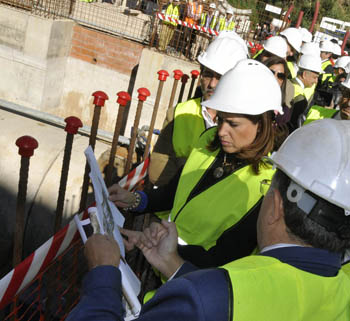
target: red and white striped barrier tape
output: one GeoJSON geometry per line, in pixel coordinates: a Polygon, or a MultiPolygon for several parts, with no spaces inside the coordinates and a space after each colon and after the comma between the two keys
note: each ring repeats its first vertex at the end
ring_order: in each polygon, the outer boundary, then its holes
{"type": "Polygon", "coordinates": [[[210,28],[206,28],[202,26],[195,24],[191,24],[184,21],[173,18],[167,15],[161,14],[162,13],[157,13],[157,17],[161,20],[178,24],[178,25],[182,25],[191,29],[194,29],[200,31],[204,33],[207,33],[214,36],[218,36],[219,34],[220,33],[210,28]]]}
{"type": "Polygon", "coordinates": [[[129,191],[131,191],[142,179],[146,177],[149,164],[149,157],[147,157],[145,161],[140,164],[129,173],[129,174],[119,181],[119,185],[125,189],[129,191]]]}
{"type": "MultiPolygon", "coordinates": [[[[10,303],[14,296],[24,288],[41,272],[54,260],[66,250],[73,242],[79,234],[74,220],[71,221],[71,222],[58,232],[35,251],[5,276],[0,281],[0,310],[10,303]]],[[[145,161],[140,164],[119,182],[119,185],[130,191],[146,176],[149,163],[149,156],[145,161]]],[[[89,216],[87,210],[79,215],[81,219],[85,219],[89,216]]]]}
{"type": "MultiPolygon", "coordinates": [[[[73,220],[53,236],[5,276],[0,281],[0,309],[2,309],[11,302],[15,295],[21,291],[24,288],[41,272],[54,260],[66,250],[73,242],[79,234],[74,220],[73,220]]],[[[84,219],[88,217],[87,209],[85,212],[80,214],[80,218],[84,219]]]]}

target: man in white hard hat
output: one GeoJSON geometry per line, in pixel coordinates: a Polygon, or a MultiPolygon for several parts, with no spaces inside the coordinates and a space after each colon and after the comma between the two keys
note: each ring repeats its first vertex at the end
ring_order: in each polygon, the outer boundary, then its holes
{"type": "Polygon", "coordinates": [[[332,56],[334,48],[334,43],[329,40],[323,40],[325,41],[321,41],[320,48],[321,52],[320,56],[322,61],[322,70],[323,70],[325,74],[333,74],[333,66],[331,61],[330,60],[330,59],[332,56]]]}
{"type": "Polygon", "coordinates": [[[301,49],[302,41],[302,36],[299,30],[295,28],[287,28],[280,33],[280,36],[284,37],[286,40],[288,45],[287,60],[287,64],[290,72],[291,78],[295,78],[297,74],[297,62],[299,54],[301,49]]]}
{"type": "Polygon", "coordinates": [[[203,131],[208,128],[216,125],[216,111],[205,108],[201,104],[202,99],[206,100],[212,95],[221,77],[225,72],[234,67],[238,61],[247,58],[247,48],[244,48],[243,44],[235,39],[236,35],[227,33],[215,39],[209,46],[198,58],[201,68],[200,85],[203,97],[190,100],[179,104],[174,108],[168,110],[166,119],[163,128],[152,153],[148,172],[151,183],[158,186],[167,184],[185,163],[194,145],[203,131]]]}
{"type": "Polygon", "coordinates": [[[291,80],[294,86],[294,98],[292,102],[292,106],[291,119],[288,125],[289,125],[290,131],[292,131],[301,126],[304,120],[303,116],[312,100],[313,95],[315,86],[318,80],[319,74],[322,73],[321,64],[321,60],[319,56],[307,55],[302,55],[299,60],[298,64],[298,68],[297,77],[291,80]]]}
{"type": "MultiPolygon", "coordinates": [[[[277,170],[260,210],[257,226],[257,235],[260,253],[237,260],[218,268],[199,270],[182,260],[177,253],[177,236],[175,224],[163,220],[158,230],[144,232],[146,239],[140,239],[138,244],[149,262],[170,279],[143,308],[138,320],[143,321],[214,320],[218,321],[235,320],[255,321],[278,320],[294,321],[327,320],[350,321],[350,278],[341,267],[342,255],[350,245],[350,122],[327,119],[303,127],[294,132],[271,158],[277,170]]],[[[85,278],[81,301],[68,317],[66,321],[113,320],[122,320],[123,310],[118,246],[114,241],[104,235],[94,235],[85,244],[85,254],[92,269],[85,278]]]]}
{"type": "MultiPolygon", "coordinates": [[[[316,120],[327,118],[331,118],[339,120],[350,120],[350,74],[349,72],[345,80],[346,81],[341,82],[339,88],[340,94],[338,100],[334,104],[333,108],[324,108],[326,107],[316,105],[311,107],[307,114],[306,119],[304,125],[308,124],[316,120]]],[[[345,66],[346,70],[350,70],[350,63],[346,67],[345,66]]]]}

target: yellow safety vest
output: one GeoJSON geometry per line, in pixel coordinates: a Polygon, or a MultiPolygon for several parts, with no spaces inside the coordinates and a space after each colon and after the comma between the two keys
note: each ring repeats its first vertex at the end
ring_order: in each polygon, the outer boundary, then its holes
{"type": "Polygon", "coordinates": [[[291,81],[294,87],[294,98],[295,98],[301,95],[305,97],[309,103],[315,91],[316,85],[315,83],[312,87],[306,88],[302,88],[302,87],[296,79],[295,78],[291,80],[291,81]]]}
{"type": "Polygon", "coordinates": [[[343,272],[348,275],[349,279],[350,277],[350,263],[348,263],[342,266],[342,268],[343,272]]]}
{"type": "MultiPolygon", "coordinates": [[[[179,7],[178,5],[174,6],[175,5],[171,4],[167,7],[165,14],[170,17],[176,19],[180,18],[179,17],[179,7]]],[[[176,22],[162,21],[166,24],[170,24],[174,26],[178,25],[177,24],[176,22]]]]}
{"type": "MultiPolygon", "coordinates": [[[[326,60],[326,61],[322,63],[321,67],[324,72],[325,70],[330,64],[332,67],[332,64],[330,60],[326,60]]],[[[322,82],[323,82],[328,78],[332,78],[333,74],[331,73],[326,73],[322,74],[322,82]]]]}
{"type": "Polygon", "coordinates": [[[295,78],[297,76],[297,72],[295,68],[294,63],[292,62],[287,61],[287,66],[290,72],[291,79],[295,78]]]}
{"type": "MultiPolygon", "coordinates": [[[[206,22],[208,15],[207,13],[203,13],[201,16],[201,26],[205,27],[206,22]]],[[[216,24],[216,19],[217,19],[214,13],[213,16],[209,26],[210,29],[214,29],[214,28],[216,24]]]]}
{"type": "Polygon", "coordinates": [[[308,124],[316,120],[327,118],[332,118],[338,111],[335,109],[330,109],[316,105],[311,107],[306,117],[306,119],[304,123],[302,124],[304,125],[308,124]]]}
{"type": "Polygon", "coordinates": [[[308,101],[309,103],[311,100],[311,99],[315,92],[316,86],[316,84],[315,84],[311,87],[304,88],[304,95],[308,101]]]}
{"type": "Polygon", "coordinates": [[[202,115],[202,110],[200,102],[202,98],[196,98],[179,104],[175,107],[174,118],[174,123],[173,136],[172,140],[175,153],[177,157],[185,157],[187,158],[190,154],[194,145],[196,144],[201,134],[206,128],[204,119],[202,115]]]}
{"type": "Polygon", "coordinates": [[[219,30],[217,31],[220,31],[225,30],[225,26],[226,18],[220,18],[219,21],[219,30]]]}
{"type": "Polygon", "coordinates": [[[206,172],[211,166],[219,152],[219,150],[212,152],[207,149],[208,144],[213,140],[217,132],[217,127],[212,127],[202,134],[196,146],[192,151],[183,169],[178,185],[172,210],[170,215],[171,221],[176,222],[179,237],[188,244],[201,246],[207,250],[216,244],[217,239],[221,236],[223,232],[238,223],[258,202],[267,191],[266,189],[261,193],[260,189],[261,181],[265,179],[271,179],[275,171],[270,165],[261,166],[259,175],[254,174],[250,165],[245,166],[235,171],[230,175],[188,200],[191,193],[206,172]]]}
{"type": "Polygon", "coordinates": [[[235,22],[233,20],[230,22],[229,23],[225,28],[225,30],[232,31],[233,31],[235,26],[235,22]]]}
{"type": "Polygon", "coordinates": [[[261,320],[278,321],[282,320],[315,321],[350,321],[350,278],[341,269],[336,277],[325,277],[300,270],[275,258],[264,256],[250,256],[234,261],[222,267],[228,271],[232,285],[233,295],[233,321],[256,321],[261,320]]]}

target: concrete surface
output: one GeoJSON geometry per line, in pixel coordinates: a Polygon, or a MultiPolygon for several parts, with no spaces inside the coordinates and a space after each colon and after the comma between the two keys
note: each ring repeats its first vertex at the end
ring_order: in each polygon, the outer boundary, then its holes
{"type": "MultiPolygon", "coordinates": [[[[30,161],[30,167],[28,185],[26,213],[29,217],[26,235],[25,253],[29,254],[52,235],[54,222],[54,214],[56,207],[66,133],[63,129],[51,126],[38,121],[23,117],[0,109],[0,148],[1,152],[0,163],[0,240],[1,247],[0,254],[0,268],[9,261],[11,254],[15,215],[20,163],[20,157],[15,143],[16,139],[24,135],[29,135],[37,139],[39,145],[30,161]]],[[[83,152],[88,145],[88,137],[77,134],[74,141],[65,200],[64,216],[65,220],[72,216],[78,210],[83,174],[85,166],[85,157],[83,152]]],[[[95,153],[97,158],[110,147],[104,143],[97,141],[95,153]]]]}

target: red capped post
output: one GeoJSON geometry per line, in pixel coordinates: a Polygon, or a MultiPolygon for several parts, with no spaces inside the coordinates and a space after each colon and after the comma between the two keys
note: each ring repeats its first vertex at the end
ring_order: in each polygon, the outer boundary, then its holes
{"type": "Polygon", "coordinates": [[[198,70],[192,70],[191,73],[191,79],[192,77],[190,88],[188,94],[187,100],[191,99],[193,94],[193,90],[196,79],[199,77],[200,73],[198,70]]]}

